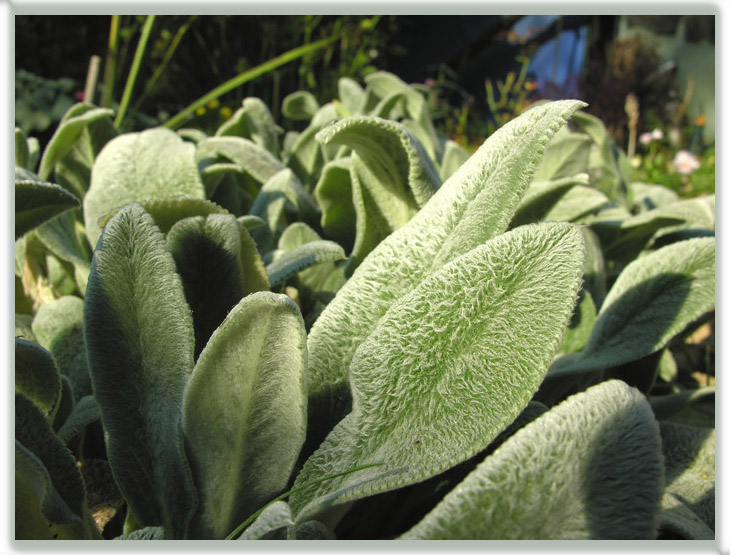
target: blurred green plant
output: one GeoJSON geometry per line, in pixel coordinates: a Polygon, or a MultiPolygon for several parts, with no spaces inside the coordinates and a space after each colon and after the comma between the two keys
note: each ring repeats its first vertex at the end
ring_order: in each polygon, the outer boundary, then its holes
{"type": "Polygon", "coordinates": [[[45,131],[58,123],[66,112],[74,103],[74,92],[80,89],[81,85],[72,79],[67,78],[55,79],[46,79],[20,69],[15,71],[15,122],[25,133],[45,131]]]}

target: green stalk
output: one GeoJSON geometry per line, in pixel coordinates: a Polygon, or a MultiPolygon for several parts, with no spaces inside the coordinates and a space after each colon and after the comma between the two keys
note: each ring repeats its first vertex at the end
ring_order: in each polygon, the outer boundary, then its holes
{"type": "Polygon", "coordinates": [[[153,89],[157,81],[163,73],[174,54],[180,42],[192,23],[197,19],[197,15],[192,15],[178,30],[175,36],[168,47],[159,65],[147,83],[143,92],[139,99],[135,103],[134,108],[139,107],[147,96],[153,89]]]}
{"type": "Polygon", "coordinates": [[[147,43],[156,15],[148,15],[145,21],[130,70],[117,114],[114,123],[115,127],[119,128],[124,118],[131,96],[146,48],[147,43]]]}
{"type": "Polygon", "coordinates": [[[276,502],[284,499],[292,494],[326,481],[372,467],[382,466],[385,463],[373,463],[352,468],[348,470],[332,475],[309,481],[297,487],[291,489],[274,498],[268,503],[255,512],[234,529],[224,540],[232,540],[237,536],[247,527],[270,505],[276,502]]]}
{"type": "Polygon", "coordinates": [[[118,45],[119,15],[112,15],[111,22],[108,47],[104,70],[103,87],[102,96],[100,105],[107,108],[111,107],[113,95],[115,69],[118,50],[118,45]]]}
{"type": "Polygon", "coordinates": [[[340,35],[336,35],[296,48],[242,73],[220,85],[185,108],[163,124],[166,128],[175,129],[181,125],[187,116],[198,108],[206,105],[209,101],[213,100],[251,80],[310,53],[321,49],[338,39],[340,35]]]}

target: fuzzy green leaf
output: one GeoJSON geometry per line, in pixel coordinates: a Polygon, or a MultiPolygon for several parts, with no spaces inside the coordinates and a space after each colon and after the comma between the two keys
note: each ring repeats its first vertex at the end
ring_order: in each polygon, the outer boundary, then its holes
{"type": "Polygon", "coordinates": [[[249,292],[244,279],[244,262],[242,258],[241,236],[248,233],[242,229],[232,215],[213,214],[206,217],[199,216],[183,219],[172,226],[167,238],[167,248],[172,255],[183,284],[187,303],[192,312],[195,335],[195,358],[197,359],[214,330],[218,327],[232,308],[249,292]]]}
{"type": "Polygon", "coordinates": [[[550,181],[575,175],[587,171],[589,154],[592,143],[586,134],[570,132],[567,128],[563,128],[556,136],[545,153],[535,173],[535,179],[539,181],[550,181]]]}
{"type": "Polygon", "coordinates": [[[48,250],[60,259],[73,265],[75,272],[78,277],[77,283],[81,292],[85,291],[91,259],[91,247],[78,217],[81,210],[73,209],[39,226],[35,231],[36,235],[48,250]]]}
{"type": "Polygon", "coordinates": [[[441,501],[422,521],[400,538],[409,539],[654,539],[662,492],[662,465],[659,431],[648,404],[640,393],[619,381],[608,381],[576,395],[544,414],[511,437],[441,501]]]}
{"type": "MultiPolygon", "coordinates": [[[[651,397],[650,402],[657,419],[661,421],[667,420],[677,424],[684,424],[697,427],[714,427],[715,421],[715,386],[708,386],[664,395],[651,397]]],[[[674,365],[671,369],[676,376],[677,367],[670,353],[665,363],[674,365]]],[[[665,350],[662,359],[664,360],[669,350],[665,350]]]]}
{"type": "Polygon", "coordinates": [[[52,419],[61,397],[61,385],[60,376],[51,354],[37,343],[15,338],[15,391],[33,402],[46,418],[52,419]]]}
{"type": "Polygon", "coordinates": [[[634,261],[621,272],[602,305],[584,351],[559,357],[552,365],[549,376],[556,376],[585,371],[599,370],[638,360],[658,351],[689,324],[713,309],[715,302],[715,238],[699,238],[672,244],[634,261]]]}
{"type": "Polygon", "coordinates": [[[665,493],[662,500],[662,509],[659,519],[659,523],[661,531],[671,533],[673,538],[693,540],[715,540],[715,532],[691,509],[677,497],[671,493],[665,493]]]}
{"type": "Polygon", "coordinates": [[[25,234],[56,216],[70,209],[80,205],[79,199],[61,187],[55,184],[30,180],[15,180],[15,238],[17,239],[25,234]]]}
{"type": "Polygon", "coordinates": [[[609,203],[609,198],[599,191],[593,188],[580,185],[576,185],[568,190],[542,217],[543,221],[568,221],[575,222],[609,203]]]}
{"type": "Polygon", "coordinates": [[[635,182],[630,184],[630,189],[632,193],[632,200],[633,208],[641,212],[651,210],[666,205],[671,204],[679,200],[679,195],[673,190],[661,185],[635,182]]]}
{"type": "Polygon", "coordinates": [[[46,486],[46,493],[42,498],[41,510],[50,521],[59,524],[79,523],[84,513],[84,485],[80,471],[72,454],[55,434],[44,416],[35,404],[23,396],[15,393],[15,440],[31,454],[46,471],[51,484],[57,495],[46,486]]]}
{"type": "Polygon", "coordinates": [[[87,395],[80,399],[73,407],[72,411],[58,431],[57,436],[66,444],[84,430],[90,424],[100,419],[100,413],[98,405],[93,395],[87,395]]]}
{"type": "Polygon", "coordinates": [[[283,164],[270,152],[263,147],[248,139],[231,136],[223,136],[219,137],[212,137],[198,144],[197,156],[199,160],[216,156],[222,156],[239,166],[258,183],[264,183],[284,168],[283,164]]]}
{"type": "Polygon", "coordinates": [[[353,79],[347,77],[343,77],[338,80],[338,96],[340,101],[351,115],[355,115],[361,113],[364,105],[365,97],[365,92],[361,86],[353,79]]]}
{"type": "Polygon", "coordinates": [[[86,230],[91,244],[95,246],[101,232],[100,219],[107,217],[113,211],[133,202],[181,197],[204,198],[204,188],[194,161],[195,146],[183,141],[176,133],[164,128],[155,128],[138,133],[130,133],[119,136],[108,143],[97,158],[92,170],[91,185],[84,199],[84,214],[86,230]]]}
{"type": "Polygon", "coordinates": [[[320,106],[313,94],[307,91],[302,90],[291,93],[285,97],[282,103],[282,114],[286,117],[296,121],[310,121],[318,110],[320,106]]]}
{"type": "Polygon", "coordinates": [[[276,123],[268,107],[261,99],[254,97],[248,97],[243,100],[243,106],[225,123],[216,131],[215,136],[236,135],[251,140],[276,156],[279,154],[279,136],[283,131],[276,123]]]}
{"type": "Polygon", "coordinates": [[[289,527],[294,525],[291,509],[287,503],[283,501],[276,501],[267,506],[256,519],[241,535],[238,540],[247,540],[284,539],[285,531],[289,527]]]}
{"type": "Polygon", "coordinates": [[[194,343],[193,322],[173,259],[165,247],[165,239],[148,214],[136,203],[119,211],[105,227],[94,255],[84,308],[84,331],[91,377],[107,440],[107,452],[116,482],[140,523],[144,525],[161,525],[175,538],[184,538],[195,503],[195,491],[186,461],[180,434],[181,410],[184,386],[193,367],[194,343]]]}
{"type": "Polygon", "coordinates": [[[354,243],[356,231],[356,212],[353,203],[352,184],[350,175],[352,158],[348,157],[328,162],[324,167],[314,190],[314,195],[322,211],[321,226],[326,236],[340,243],[346,251],[350,251],[354,243]]]}
{"type": "Polygon", "coordinates": [[[560,354],[579,352],[585,347],[596,319],[596,307],[588,290],[582,289],[579,296],[571,322],[566,330],[558,352],[560,354]]]}
{"type": "Polygon", "coordinates": [[[185,390],[183,425],[187,449],[201,501],[193,528],[202,537],[224,538],[239,523],[285,488],[304,440],[306,429],[306,336],[300,311],[289,297],[261,291],[246,297],[235,307],[213,335],[201,355],[185,390]]]}
{"type": "Polygon", "coordinates": [[[72,511],[56,489],[46,468],[38,458],[16,440],[15,445],[15,540],[88,539],[87,532],[80,517],[72,511]]]}
{"type": "Polygon", "coordinates": [[[665,422],[660,425],[666,474],[665,478],[666,492],[671,493],[684,503],[713,530],[715,530],[715,429],[699,428],[665,422]]]}
{"type": "Polygon", "coordinates": [[[106,108],[98,108],[82,104],[77,104],[69,109],[44,150],[38,173],[40,178],[45,180],[49,178],[55,166],[74,146],[85,128],[96,121],[112,116],[115,112],[106,108]]]}
{"type": "Polygon", "coordinates": [[[80,398],[92,393],[83,332],[83,302],[80,298],[73,296],[65,296],[43,305],[38,310],[32,324],[33,331],[40,344],[52,354],[60,372],[69,378],[76,398],[80,398]]]}
{"type": "Polygon", "coordinates": [[[164,529],[161,527],[145,527],[116,537],[112,540],[164,540],[164,529]]]}
{"type": "Polygon", "coordinates": [[[29,164],[30,156],[27,142],[27,138],[24,132],[20,128],[16,127],[15,130],[15,166],[26,169],[30,169],[29,164]]]}
{"type": "Polygon", "coordinates": [[[512,228],[529,223],[533,223],[543,220],[550,211],[570,189],[577,185],[588,185],[588,174],[578,174],[573,176],[547,181],[533,181],[521,201],[510,224],[512,228]]]}
{"type": "Polygon", "coordinates": [[[577,228],[568,224],[542,224],[538,226],[524,226],[495,238],[450,262],[395,301],[354,354],[349,369],[353,400],[351,413],[337,425],[304,466],[294,485],[366,464],[381,463],[385,466],[341,477],[290,497],[299,522],[310,519],[329,507],[427,479],[463,461],[485,448],[524,408],[540,384],[569,320],[580,284],[584,262],[582,235],[577,228]],[[541,318],[535,318],[534,308],[539,302],[541,318]]]}
{"type": "Polygon", "coordinates": [[[344,251],[340,245],[331,241],[317,240],[302,245],[282,254],[273,261],[266,269],[270,285],[274,286],[284,282],[288,278],[299,272],[320,264],[346,259],[344,251]]]}
{"type": "Polygon", "coordinates": [[[450,177],[460,166],[468,160],[470,156],[468,152],[458,144],[451,140],[447,140],[445,147],[443,157],[441,161],[440,176],[441,180],[444,181],[450,177]]]}
{"type": "Polygon", "coordinates": [[[422,280],[451,260],[469,251],[505,230],[529,182],[543,149],[553,135],[582,104],[576,101],[563,101],[536,107],[503,127],[488,139],[477,152],[452,175],[423,209],[404,226],[392,234],[373,250],[314,323],[308,339],[309,359],[310,426],[312,448],[316,447],[333,425],[347,413],[349,398],[347,372],[354,353],[393,303],[414,289],[422,280]]]}

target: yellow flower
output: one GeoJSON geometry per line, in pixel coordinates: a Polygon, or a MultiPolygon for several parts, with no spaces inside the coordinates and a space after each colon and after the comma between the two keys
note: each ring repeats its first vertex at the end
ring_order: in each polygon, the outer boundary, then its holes
{"type": "Polygon", "coordinates": [[[535,81],[525,81],[524,86],[525,90],[530,91],[536,90],[538,87],[538,83],[535,81]]]}
{"type": "Polygon", "coordinates": [[[213,99],[207,103],[208,108],[213,109],[215,109],[219,107],[220,105],[220,103],[218,99],[213,99]]]}
{"type": "Polygon", "coordinates": [[[232,116],[232,111],[230,107],[226,106],[225,106],[220,109],[220,114],[223,118],[227,120],[228,119],[232,116]]]}
{"type": "Polygon", "coordinates": [[[206,109],[204,107],[200,107],[196,109],[196,114],[200,116],[204,115],[206,113],[206,109]]]}
{"type": "Polygon", "coordinates": [[[697,118],[695,123],[699,126],[704,126],[706,123],[706,116],[705,116],[702,114],[700,114],[697,118]]]}

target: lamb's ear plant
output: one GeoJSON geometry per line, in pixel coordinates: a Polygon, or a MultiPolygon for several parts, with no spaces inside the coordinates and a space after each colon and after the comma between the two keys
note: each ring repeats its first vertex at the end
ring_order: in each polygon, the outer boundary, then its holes
{"type": "Polygon", "coordinates": [[[599,120],[580,111],[581,101],[539,103],[489,137],[473,156],[436,133],[420,88],[380,71],[359,83],[340,79],[338,99],[321,103],[301,90],[284,101],[285,124],[297,120],[300,131],[283,132],[262,100],[251,97],[211,138],[199,130],[154,129],[116,136],[107,110],[77,104],[65,117],[42,157],[34,142],[16,130],[16,188],[33,199],[16,210],[16,537],[98,538],[100,530],[116,539],[593,538],[713,537],[714,531],[714,386],[688,390],[678,382],[680,359],[672,355],[688,333],[712,318],[714,307],[714,197],[681,201],[660,185],[631,183],[621,154],[599,120]],[[93,500],[100,494],[88,470],[100,460],[116,490],[116,533],[93,500]],[[86,459],[94,448],[104,459],[86,459]]]}

